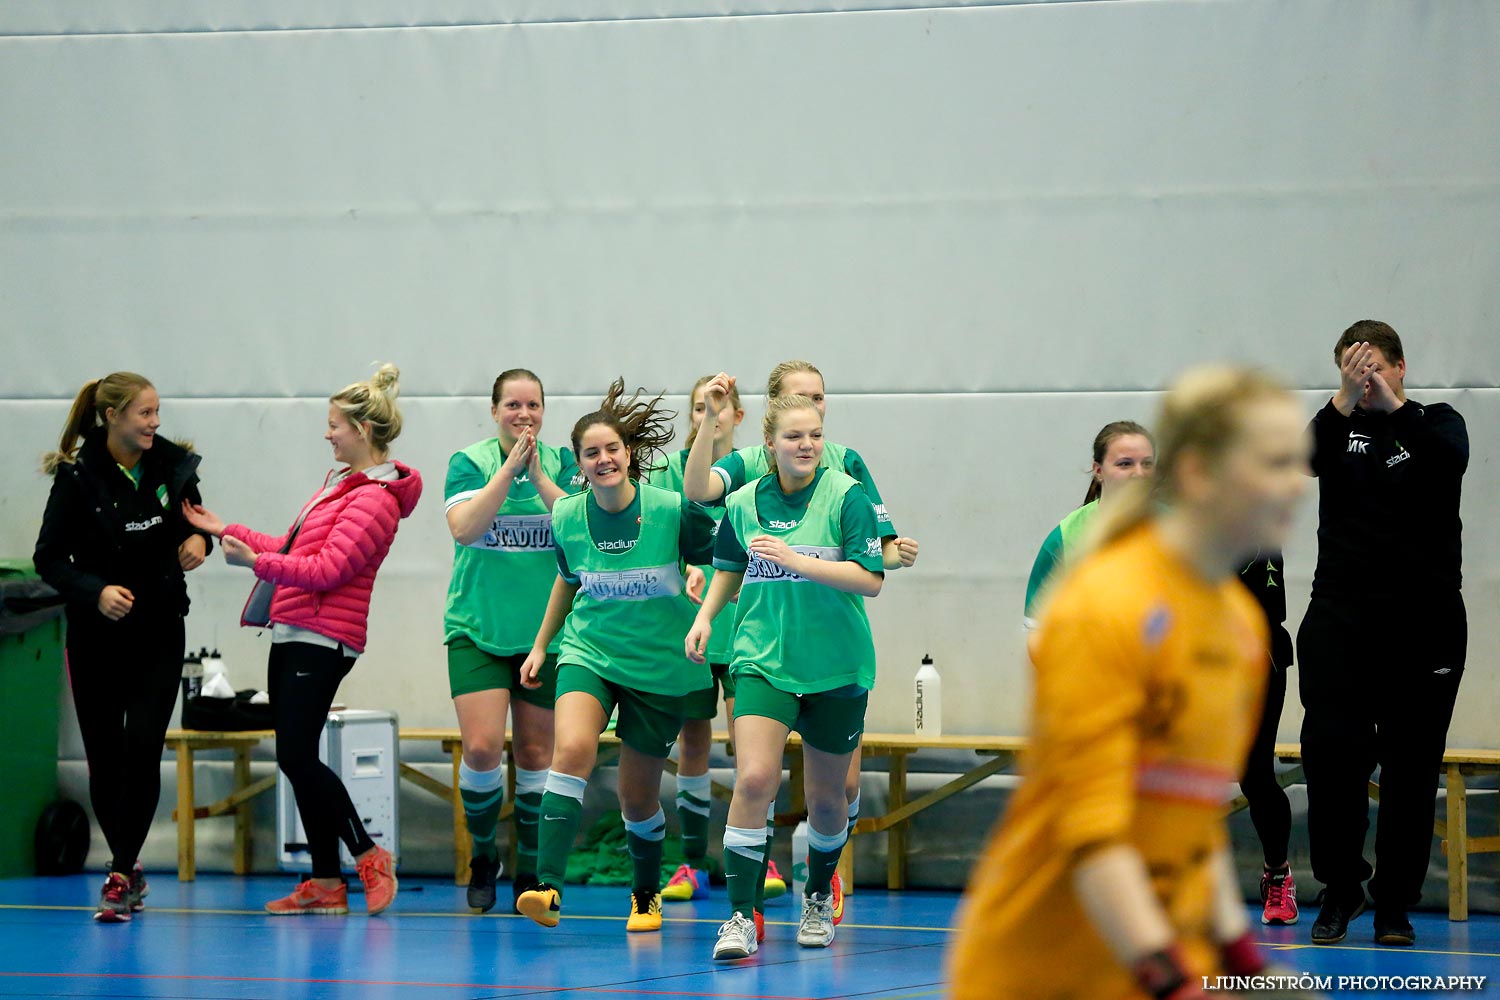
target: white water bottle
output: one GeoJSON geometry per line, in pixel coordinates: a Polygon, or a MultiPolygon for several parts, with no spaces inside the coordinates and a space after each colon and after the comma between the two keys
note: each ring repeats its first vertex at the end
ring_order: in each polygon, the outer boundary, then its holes
{"type": "Polygon", "coordinates": [[[227,674],[227,667],[216,647],[212,652],[201,657],[202,668],[201,674],[205,683],[216,674],[227,674]]]}
{"type": "Polygon", "coordinates": [[[942,715],[941,680],[930,655],[924,655],[915,678],[915,734],[927,736],[942,736],[942,715]]]}
{"type": "Polygon", "coordinates": [[[801,898],[808,879],[809,831],[808,822],[804,819],[795,827],[793,835],[791,897],[795,902],[801,898]]]}

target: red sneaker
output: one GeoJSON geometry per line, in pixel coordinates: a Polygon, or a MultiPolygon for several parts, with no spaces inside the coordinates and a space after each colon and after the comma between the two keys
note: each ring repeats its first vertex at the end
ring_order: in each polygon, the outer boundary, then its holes
{"type": "Polygon", "coordinates": [[[845,913],[845,899],[840,875],[836,872],[832,875],[831,884],[832,912],[832,922],[836,926],[843,921],[845,913]]]}
{"type": "Polygon", "coordinates": [[[142,912],[145,907],[144,899],[149,893],[149,888],[146,880],[141,862],[137,860],[129,876],[130,888],[129,903],[132,912],[142,912]]]}
{"type": "Polygon", "coordinates": [[[332,889],[324,889],[310,879],[299,884],[290,895],[267,903],[264,908],[269,913],[275,915],[296,915],[311,914],[344,915],[349,912],[346,886],[342,885],[332,889]]]}
{"type": "Polygon", "coordinates": [[[130,922],[132,918],[130,880],[128,876],[117,872],[110,872],[102,889],[99,905],[93,917],[96,921],[104,923],[117,923],[130,922]]]}
{"type": "Polygon", "coordinates": [[[1289,866],[1280,869],[1264,871],[1260,886],[1263,903],[1262,923],[1266,925],[1289,925],[1297,923],[1300,916],[1296,899],[1296,886],[1289,866]]]}
{"type": "Polygon", "coordinates": [[[765,926],[763,913],[758,909],[753,911],[757,943],[763,943],[765,939],[765,926]]]}
{"type": "Polygon", "coordinates": [[[377,846],[356,863],[356,871],[364,887],[368,914],[373,916],[382,912],[393,903],[398,887],[398,880],[394,872],[393,858],[386,849],[377,846]]]}

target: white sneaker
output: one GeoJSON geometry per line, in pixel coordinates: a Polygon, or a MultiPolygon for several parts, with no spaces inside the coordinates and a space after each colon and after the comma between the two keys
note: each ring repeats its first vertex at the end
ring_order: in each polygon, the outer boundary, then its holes
{"type": "Polygon", "coordinates": [[[747,958],[758,950],[755,923],[736,912],[729,921],[721,925],[712,958],[717,961],[726,961],[747,958]]]}
{"type": "Polygon", "coordinates": [[[835,929],[833,918],[833,902],[831,893],[823,894],[808,894],[803,897],[803,908],[797,936],[797,943],[803,947],[814,948],[828,947],[834,939],[835,929]]]}

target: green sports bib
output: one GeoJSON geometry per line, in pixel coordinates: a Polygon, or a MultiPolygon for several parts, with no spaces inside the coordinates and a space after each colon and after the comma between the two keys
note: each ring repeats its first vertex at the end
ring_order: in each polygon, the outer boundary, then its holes
{"type": "MultiPolygon", "coordinates": [[[[815,582],[750,553],[737,607],[732,666],[733,672],[757,674],[782,691],[798,694],[823,692],[855,684],[870,690],[875,682],[875,650],[863,598],[815,582]]],[[[831,468],[820,477],[801,520],[794,524],[761,517],[756,500],[757,479],[727,497],[728,522],[743,548],[758,534],[778,537],[797,553],[824,560],[845,561],[841,518],[844,496],[857,481],[831,468]]]]}
{"type": "MultiPolygon", "coordinates": [[[[445,643],[464,635],[488,653],[505,656],[529,652],[543,617],[556,573],[550,511],[525,472],[513,480],[506,500],[485,532],[470,545],[456,545],[444,621],[445,643]]],[[[496,473],[504,461],[497,438],[490,438],[467,447],[460,454],[471,460],[486,481],[496,473]]],[[[562,459],[558,449],[539,441],[542,468],[555,483],[562,473],[562,459]]]]}
{"type": "MultiPolygon", "coordinates": [[[[729,603],[712,622],[713,630],[707,652],[707,658],[710,664],[728,664],[732,655],[734,631],[734,603],[729,603]]],[[[653,483],[682,494],[685,478],[685,464],[689,449],[683,449],[668,456],[665,469],[656,475],[653,483]]],[[[700,506],[714,518],[716,535],[725,513],[725,507],[721,505],[701,504],[700,506]]],[[[710,564],[700,567],[706,576],[705,595],[716,571],[710,564]]]]}
{"type": "Polygon", "coordinates": [[[696,615],[696,606],[684,595],[685,581],[679,553],[682,503],[680,494],[638,482],[641,516],[640,535],[634,546],[626,551],[601,552],[588,527],[587,505],[595,502],[590,492],[562,498],[553,507],[553,530],[568,565],[580,585],[562,632],[559,662],[585,666],[608,681],[641,692],[681,696],[713,685],[709,666],[692,663],[684,656],[684,641],[696,615]]]}

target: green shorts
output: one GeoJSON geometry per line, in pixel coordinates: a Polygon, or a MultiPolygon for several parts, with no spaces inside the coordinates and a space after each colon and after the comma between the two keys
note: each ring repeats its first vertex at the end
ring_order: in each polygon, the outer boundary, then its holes
{"type": "Polygon", "coordinates": [[[725,702],[735,698],[735,681],[727,664],[711,664],[715,685],[687,696],[686,718],[697,720],[714,720],[718,714],[719,695],[721,688],[725,702]]]}
{"type": "Polygon", "coordinates": [[[579,692],[591,695],[599,702],[607,717],[619,707],[616,732],[622,742],[646,756],[665,759],[676,742],[685,718],[688,701],[692,696],[676,696],[637,691],[606,680],[590,668],[576,663],[563,663],[558,667],[556,691],[559,698],[568,693],[579,692]]]}
{"type": "Polygon", "coordinates": [[[743,673],[737,679],[735,718],[754,716],[772,719],[799,733],[805,744],[825,753],[837,755],[851,753],[857,750],[863,731],[869,691],[852,685],[832,691],[798,695],[779,690],[759,674],[743,673]]]}
{"type": "Polygon", "coordinates": [[[524,654],[502,656],[480,649],[468,636],[457,636],[446,647],[451,696],[456,698],[460,695],[490,690],[508,690],[516,699],[541,708],[552,710],[555,702],[557,670],[555,654],[548,654],[540,673],[541,687],[534,689],[523,687],[520,682],[520,671],[526,659],[524,654]]]}

